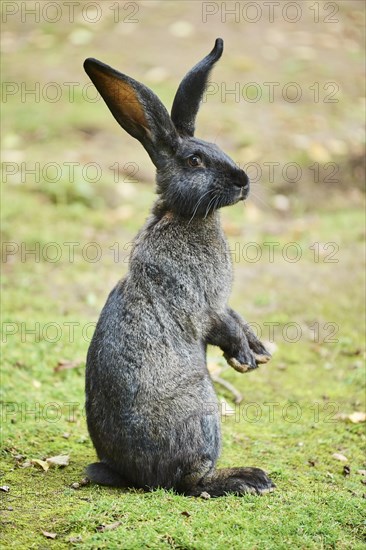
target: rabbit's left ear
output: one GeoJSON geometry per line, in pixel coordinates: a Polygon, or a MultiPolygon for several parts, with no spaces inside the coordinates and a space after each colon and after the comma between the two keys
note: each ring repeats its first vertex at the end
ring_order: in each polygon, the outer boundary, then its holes
{"type": "Polygon", "coordinates": [[[167,111],[157,96],[148,88],[132,78],[117,71],[111,67],[95,59],[89,58],[84,63],[84,68],[116,120],[129,134],[140,141],[150,156],[155,166],[160,165],[167,155],[171,155],[176,149],[179,137],[167,111]]]}
{"type": "Polygon", "coordinates": [[[217,37],[213,50],[189,71],[182,81],[176,93],[171,112],[171,118],[180,135],[193,136],[195,128],[195,120],[203,94],[205,90],[210,72],[214,65],[221,57],[223,50],[223,40],[217,37]]]}

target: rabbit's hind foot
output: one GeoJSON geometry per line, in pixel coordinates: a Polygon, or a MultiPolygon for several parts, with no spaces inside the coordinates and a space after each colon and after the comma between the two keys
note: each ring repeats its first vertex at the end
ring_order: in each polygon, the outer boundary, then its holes
{"type": "Polygon", "coordinates": [[[248,468],[230,468],[217,470],[208,476],[202,479],[198,484],[193,487],[187,487],[184,493],[188,496],[199,496],[203,493],[206,493],[212,497],[216,497],[223,496],[227,494],[233,494],[240,496],[250,493],[260,495],[274,491],[275,485],[265,472],[258,468],[246,467],[248,468]]]}
{"type": "Polygon", "coordinates": [[[94,483],[101,485],[117,487],[127,487],[126,483],[121,475],[104,462],[97,462],[89,465],[86,469],[86,474],[89,479],[94,483]]]}

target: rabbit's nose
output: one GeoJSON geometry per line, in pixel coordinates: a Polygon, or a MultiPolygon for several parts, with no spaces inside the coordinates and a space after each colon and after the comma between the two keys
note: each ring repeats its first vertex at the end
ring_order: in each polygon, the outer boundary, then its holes
{"type": "Polygon", "coordinates": [[[235,175],[234,181],[234,185],[240,188],[248,188],[249,186],[249,179],[247,175],[244,171],[240,170],[235,175]]]}

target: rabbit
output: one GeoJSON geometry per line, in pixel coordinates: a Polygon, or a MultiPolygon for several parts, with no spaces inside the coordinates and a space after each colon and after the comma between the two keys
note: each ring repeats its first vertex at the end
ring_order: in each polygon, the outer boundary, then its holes
{"type": "Polygon", "coordinates": [[[149,490],[164,488],[186,496],[199,496],[204,492],[215,498],[227,494],[263,493],[272,491],[275,485],[262,469],[249,467],[215,469],[220,450],[220,414],[216,395],[206,364],[206,345],[220,346],[229,365],[239,372],[247,372],[268,361],[271,355],[242,318],[227,305],[232,283],[232,264],[227,242],[221,227],[219,209],[247,198],[249,190],[249,177],[217,146],[194,137],[195,120],[211,69],[222,54],[224,41],[218,37],[211,52],[187,73],[176,92],[170,116],[158,97],[146,86],[93,58],[85,59],[84,68],[120,126],[143,145],[156,168],[157,199],[147,221],[135,239],[130,256],[128,274],[112,290],[102,311],[87,354],[86,375],[86,413],[88,430],[100,461],[87,466],[87,476],[92,482],[102,485],[149,490]]]}

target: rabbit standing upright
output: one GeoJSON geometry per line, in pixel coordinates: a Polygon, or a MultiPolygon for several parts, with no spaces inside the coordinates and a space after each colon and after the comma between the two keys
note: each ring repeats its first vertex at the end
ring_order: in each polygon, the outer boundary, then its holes
{"type": "Polygon", "coordinates": [[[88,428],[100,461],[87,467],[87,476],[96,483],[123,487],[156,488],[172,488],[183,494],[196,496],[205,491],[213,497],[233,493],[240,495],[249,492],[263,493],[272,490],[274,485],[265,472],[257,468],[214,469],[220,450],[220,418],[216,395],[206,365],[207,344],[220,346],[230,366],[240,372],[246,372],[267,361],[269,354],[241,317],[227,306],[232,280],[231,258],[220,223],[219,209],[245,199],[249,190],[248,176],[216,145],[194,138],[195,119],[210,71],[223,52],[223,41],[217,38],[213,50],[186,75],[177,91],[170,116],[156,95],[144,85],[94,59],[87,59],[84,64],[85,69],[117,121],[127,132],[141,142],[156,167],[157,199],[150,217],[135,239],[127,275],[111,292],[103,309],[88,351],[86,375],[86,411],[88,428]]]}

